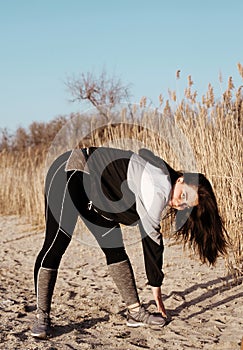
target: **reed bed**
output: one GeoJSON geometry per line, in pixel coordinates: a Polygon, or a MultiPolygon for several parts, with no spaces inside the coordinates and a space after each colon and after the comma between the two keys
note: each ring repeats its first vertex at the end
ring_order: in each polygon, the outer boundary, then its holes
{"type": "MultiPolygon", "coordinates": [[[[232,243],[229,256],[226,260],[227,266],[238,274],[242,274],[243,264],[243,237],[242,214],[243,210],[242,179],[242,168],[243,160],[242,152],[243,100],[240,89],[235,89],[230,78],[227,90],[223,93],[221,101],[215,103],[212,85],[210,84],[207,92],[199,103],[196,97],[196,93],[192,91],[193,82],[189,77],[188,84],[183,100],[178,104],[175,92],[170,92],[170,99],[164,102],[163,96],[159,95],[159,107],[152,110],[146,106],[146,97],[141,98],[140,106],[131,106],[132,110],[124,108],[107,124],[102,123],[99,114],[92,116],[71,116],[72,129],[77,131],[77,119],[79,127],[86,127],[85,139],[80,140],[78,133],[71,147],[79,147],[93,145],[106,145],[136,150],[142,147],[147,147],[163,158],[176,169],[202,172],[209,178],[215,191],[220,211],[223,218],[232,243]],[[184,147],[187,142],[192,154],[188,157],[188,148],[184,147]],[[177,131],[181,133],[181,137],[174,136],[177,131]]],[[[26,147],[19,149],[3,148],[0,154],[0,180],[2,185],[0,191],[0,214],[5,215],[16,215],[25,216],[34,226],[44,227],[44,208],[43,193],[46,168],[46,160],[50,145],[50,135],[48,135],[48,144],[44,142],[35,147],[26,147]]],[[[60,148],[63,152],[70,148],[70,143],[60,148]]],[[[64,126],[67,120],[63,119],[59,127],[64,126]]],[[[72,133],[69,128],[68,138],[72,138],[72,133]]],[[[55,152],[60,153],[59,149],[55,152]]]]}
{"type": "Polygon", "coordinates": [[[44,170],[43,166],[46,152],[46,150],[41,151],[37,150],[27,149],[20,152],[12,151],[2,151],[0,155],[0,176],[2,185],[0,192],[0,199],[1,207],[0,211],[1,215],[17,215],[25,217],[27,221],[38,227],[43,227],[44,201],[43,203],[44,183],[44,170]]]}

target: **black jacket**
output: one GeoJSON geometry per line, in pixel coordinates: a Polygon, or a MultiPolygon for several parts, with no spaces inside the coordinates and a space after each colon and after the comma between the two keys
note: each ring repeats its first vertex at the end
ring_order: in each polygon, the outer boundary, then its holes
{"type": "MultiPolygon", "coordinates": [[[[138,224],[141,233],[144,256],[145,266],[148,282],[152,286],[161,286],[164,276],[162,271],[163,255],[164,246],[163,245],[162,235],[160,232],[160,224],[156,227],[153,234],[147,233],[137,210],[136,193],[132,192],[129,187],[127,181],[127,177],[129,162],[134,152],[110,148],[102,147],[96,148],[92,147],[88,149],[90,155],[87,159],[89,174],[91,181],[90,193],[87,195],[92,202],[95,209],[101,214],[108,218],[125,225],[134,225],[138,224]]],[[[150,163],[162,169],[163,173],[167,170],[161,167],[165,165],[160,158],[151,156],[151,151],[149,154],[150,163]],[[162,163],[158,162],[159,159],[162,163]]],[[[149,160],[145,157],[146,162],[149,160]]],[[[145,156],[148,155],[145,151],[145,156]]]]}

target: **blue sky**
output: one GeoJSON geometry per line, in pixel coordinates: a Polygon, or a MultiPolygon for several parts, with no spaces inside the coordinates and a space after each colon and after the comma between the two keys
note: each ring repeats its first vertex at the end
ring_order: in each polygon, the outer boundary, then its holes
{"type": "Polygon", "coordinates": [[[227,84],[227,80],[230,75],[238,87],[242,82],[237,70],[237,62],[243,63],[243,0],[209,0],[199,1],[193,0],[175,1],[151,0],[125,0],[121,1],[99,0],[0,0],[0,113],[1,119],[0,128],[6,127],[13,131],[19,126],[28,127],[32,121],[49,121],[59,115],[67,115],[72,112],[83,111],[83,106],[69,102],[71,96],[65,85],[68,77],[77,76],[83,72],[93,72],[98,75],[104,67],[108,74],[117,76],[125,84],[131,84],[132,102],[137,103],[143,95],[151,99],[156,106],[160,92],[166,97],[168,89],[177,90],[178,95],[182,97],[187,81],[187,76],[191,74],[194,85],[200,96],[205,93],[209,82],[214,86],[216,94],[220,95],[219,72],[223,73],[223,89],[227,84]],[[175,73],[180,68],[182,78],[176,82],[175,73]]]}

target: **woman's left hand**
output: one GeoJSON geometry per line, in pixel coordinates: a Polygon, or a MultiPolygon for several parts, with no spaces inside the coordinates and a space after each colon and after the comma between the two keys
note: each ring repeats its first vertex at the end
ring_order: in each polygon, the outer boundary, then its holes
{"type": "Polygon", "coordinates": [[[161,313],[163,317],[167,317],[166,312],[162,299],[161,287],[152,287],[152,288],[154,299],[156,303],[158,309],[158,313],[159,312],[161,313]]]}

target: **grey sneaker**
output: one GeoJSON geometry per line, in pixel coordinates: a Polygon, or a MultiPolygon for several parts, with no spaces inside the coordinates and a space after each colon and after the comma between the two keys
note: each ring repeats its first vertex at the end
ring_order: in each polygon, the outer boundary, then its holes
{"type": "Polygon", "coordinates": [[[31,335],[36,338],[43,339],[45,339],[51,336],[51,332],[50,319],[49,315],[43,312],[38,312],[36,316],[36,319],[34,323],[32,328],[31,335]]]}
{"type": "Polygon", "coordinates": [[[159,314],[153,314],[151,313],[142,306],[141,306],[138,312],[132,312],[128,309],[127,316],[127,326],[131,327],[148,326],[156,326],[163,327],[166,323],[166,319],[161,316],[163,315],[159,314]]]}

